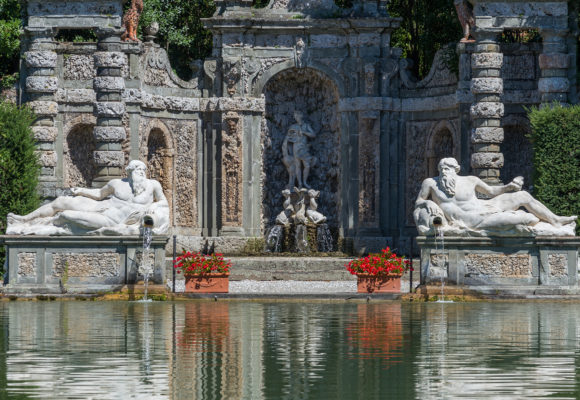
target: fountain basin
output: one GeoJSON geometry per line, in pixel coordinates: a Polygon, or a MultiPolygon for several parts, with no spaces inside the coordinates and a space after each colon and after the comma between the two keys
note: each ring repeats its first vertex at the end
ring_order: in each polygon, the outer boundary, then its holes
{"type": "Polygon", "coordinates": [[[433,237],[418,236],[417,242],[421,250],[421,284],[441,281],[441,274],[448,283],[470,286],[533,285],[565,286],[578,287],[578,257],[580,250],[580,238],[576,237],[456,237],[444,237],[444,250],[442,250],[439,238],[436,244],[433,237]]]}
{"type": "MultiPolygon", "coordinates": [[[[21,236],[4,235],[0,237],[7,250],[7,275],[5,293],[64,293],[69,288],[86,293],[117,288],[120,285],[136,283],[139,278],[138,271],[141,261],[143,241],[142,236],[21,236]]],[[[153,267],[153,274],[151,280],[155,283],[164,283],[165,247],[168,238],[164,236],[154,236],[150,245],[149,261],[153,267]]]]}

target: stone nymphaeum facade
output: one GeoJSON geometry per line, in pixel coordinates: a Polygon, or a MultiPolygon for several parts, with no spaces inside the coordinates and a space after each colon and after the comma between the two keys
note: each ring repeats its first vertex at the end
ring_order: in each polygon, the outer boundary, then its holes
{"type": "MultiPolygon", "coordinates": [[[[349,243],[366,250],[393,242],[404,250],[415,233],[411,214],[420,181],[436,174],[436,162],[443,156],[457,157],[465,173],[473,173],[490,182],[511,179],[516,173],[531,178],[530,147],[525,136],[528,129],[523,107],[553,101],[576,102],[574,29],[569,30],[567,1],[533,2],[472,0],[475,40],[439,52],[427,77],[419,82],[410,75],[408,62],[390,45],[391,33],[401,23],[386,12],[386,0],[355,0],[353,10],[341,10],[330,0],[303,2],[272,0],[264,9],[251,8],[252,0],[216,0],[217,13],[204,22],[214,35],[213,57],[206,59],[190,81],[183,81],[174,74],[165,51],[150,37],[143,43],[121,41],[122,0],[28,0],[21,80],[21,96],[40,116],[33,128],[42,165],[41,193],[49,199],[68,192],[75,185],[99,187],[112,178],[122,176],[129,159],[140,159],[148,163],[150,176],[160,181],[170,204],[173,231],[182,243],[198,243],[211,236],[223,252],[242,248],[247,237],[261,237],[280,211],[281,191],[289,178],[281,160],[281,145],[295,110],[300,110],[317,135],[309,144],[316,161],[309,182],[321,192],[318,203],[330,226],[349,243]],[[541,43],[500,43],[498,34],[507,29],[539,30],[541,43]],[[61,43],[55,39],[60,30],[93,29],[97,43],[61,43]],[[451,72],[447,62],[449,51],[459,53],[458,74],[451,72]]],[[[561,257],[551,256],[552,271],[561,271],[561,257]]],[[[25,274],[33,258],[23,256],[21,273],[25,274]]]]}

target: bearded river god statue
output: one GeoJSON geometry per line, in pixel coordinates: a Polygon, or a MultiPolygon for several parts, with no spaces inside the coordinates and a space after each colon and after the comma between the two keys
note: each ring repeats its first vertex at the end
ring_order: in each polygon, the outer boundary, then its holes
{"type": "Polygon", "coordinates": [[[71,189],[73,196],[61,196],[49,203],[26,215],[21,216],[9,213],[7,219],[8,224],[6,234],[11,235],[77,235],[81,234],[96,235],[138,235],[144,219],[153,219],[153,234],[165,234],[169,226],[169,208],[160,183],[146,177],[146,167],[144,163],[137,160],[132,160],[127,167],[128,178],[111,180],[104,187],[97,189],[75,188],[71,189]]]}
{"type": "Polygon", "coordinates": [[[431,235],[435,233],[434,220],[438,216],[440,220],[440,230],[447,236],[575,236],[576,216],[558,216],[551,212],[548,208],[525,191],[521,191],[524,178],[518,177],[507,185],[490,186],[475,176],[459,176],[459,165],[454,158],[444,158],[438,163],[439,177],[423,180],[420,192],[417,198],[413,216],[420,235],[431,235]],[[477,198],[477,192],[485,195],[487,199],[477,198]]]}

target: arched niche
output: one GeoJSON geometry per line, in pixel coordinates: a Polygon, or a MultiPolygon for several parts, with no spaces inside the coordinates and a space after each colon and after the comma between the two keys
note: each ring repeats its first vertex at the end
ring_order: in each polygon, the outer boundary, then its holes
{"type": "Polygon", "coordinates": [[[67,133],[63,145],[63,169],[64,187],[70,188],[73,187],[91,187],[94,178],[96,174],[96,165],[93,157],[93,153],[96,149],[96,143],[93,132],[94,124],[86,121],[72,125],[67,133]]]}
{"type": "Polygon", "coordinates": [[[453,127],[444,120],[443,123],[437,124],[433,130],[430,136],[427,149],[428,169],[428,176],[431,177],[438,175],[438,163],[442,158],[451,157],[458,159],[456,140],[453,127]]]}
{"type": "Polygon", "coordinates": [[[326,75],[316,70],[308,68],[301,69],[291,68],[274,75],[264,86],[266,105],[265,117],[262,126],[262,165],[263,169],[262,184],[262,214],[264,227],[272,226],[277,214],[282,211],[283,199],[281,192],[288,185],[289,175],[282,161],[282,144],[290,126],[295,123],[293,111],[301,111],[305,122],[309,123],[317,136],[308,141],[310,154],[317,159],[310,171],[308,182],[312,188],[320,191],[319,211],[326,215],[331,226],[338,226],[341,165],[340,138],[340,116],[338,112],[339,91],[337,85],[326,75]]]}
{"type": "Polygon", "coordinates": [[[155,121],[149,124],[146,131],[147,135],[142,145],[141,154],[141,158],[147,165],[149,178],[157,180],[161,183],[164,193],[168,201],[170,210],[170,220],[173,221],[173,200],[174,178],[174,159],[173,142],[168,129],[161,121],[155,121]]]}
{"type": "Polygon", "coordinates": [[[530,132],[530,128],[528,124],[522,121],[522,123],[504,125],[504,140],[501,146],[501,150],[504,156],[504,165],[500,173],[501,180],[505,183],[511,182],[516,176],[524,176],[524,182],[523,189],[529,191],[532,185],[533,171],[533,148],[531,143],[527,136],[530,132]]]}

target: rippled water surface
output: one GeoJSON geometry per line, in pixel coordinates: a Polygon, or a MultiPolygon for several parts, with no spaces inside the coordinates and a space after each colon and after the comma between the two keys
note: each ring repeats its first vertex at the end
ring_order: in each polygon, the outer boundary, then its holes
{"type": "Polygon", "coordinates": [[[89,399],[414,399],[457,399],[580,398],[580,305],[564,303],[489,303],[423,304],[324,302],[221,302],[136,303],[126,302],[24,302],[0,303],[0,398],[89,399]]]}

